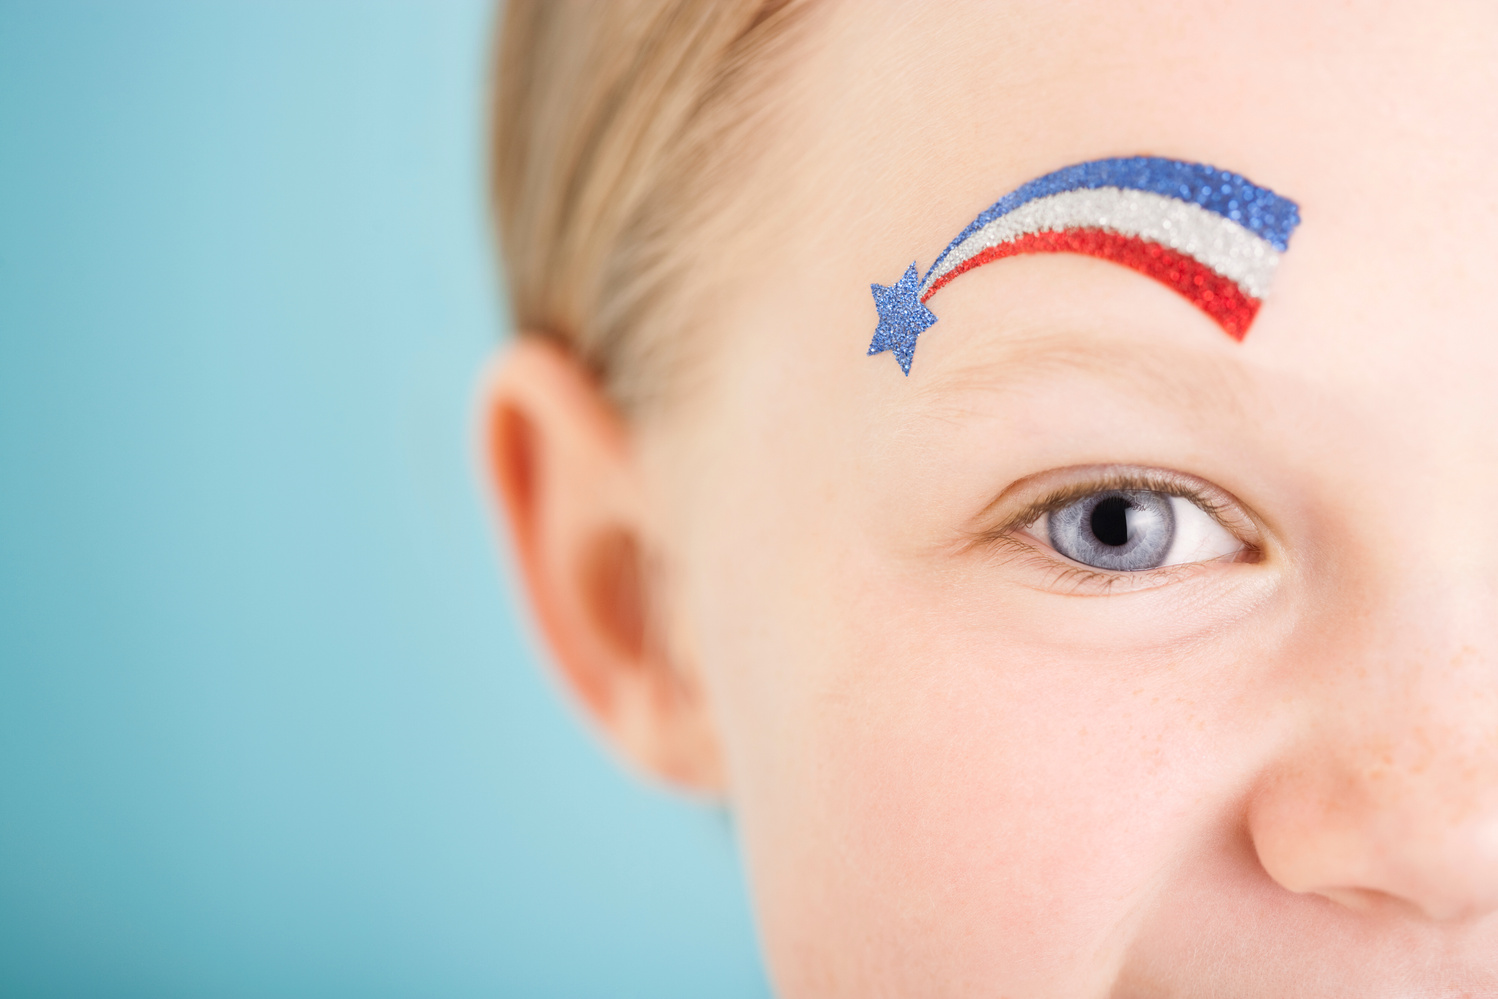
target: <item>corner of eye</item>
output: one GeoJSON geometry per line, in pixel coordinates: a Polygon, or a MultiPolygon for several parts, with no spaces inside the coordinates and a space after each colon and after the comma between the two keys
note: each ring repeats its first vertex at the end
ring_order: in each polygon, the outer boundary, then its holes
{"type": "Polygon", "coordinates": [[[1016,554],[1024,543],[1016,539],[1015,534],[1028,525],[1002,525],[980,528],[966,532],[957,538],[950,547],[950,553],[955,556],[964,556],[977,553],[986,558],[1001,557],[1010,557],[1016,554]]]}

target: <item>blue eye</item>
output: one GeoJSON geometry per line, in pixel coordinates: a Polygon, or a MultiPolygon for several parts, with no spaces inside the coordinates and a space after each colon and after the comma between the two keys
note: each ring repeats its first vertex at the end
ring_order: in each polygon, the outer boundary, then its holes
{"type": "Polygon", "coordinates": [[[1090,567],[1112,571],[1132,572],[1233,556],[1243,552],[1245,545],[1195,502],[1182,496],[1145,489],[1104,489],[1081,498],[1043,516],[1031,527],[1062,555],[1090,567]]]}
{"type": "Polygon", "coordinates": [[[1156,568],[1165,563],[1176,535],[1176,520],[1169,495],[1153,491],[1113,489],[1095,493],[1048,514],[1046,527],[1051,545],[1062,554],[1085,565],[1112,571],[1138,571],[1156,568]]]}

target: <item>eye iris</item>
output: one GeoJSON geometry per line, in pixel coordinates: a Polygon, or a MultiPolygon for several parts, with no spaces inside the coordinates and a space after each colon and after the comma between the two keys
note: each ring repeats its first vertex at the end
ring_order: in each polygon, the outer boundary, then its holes
{"type": "Polygon", "coordinates": [[[1169,495],[1147,490],[1106,490],[1083,498],[1053,512],[1048,519],[1049,540],[1056,550],[1067,557],[1092,567],[1116,571],[1139,571],[1157,567],[1164,562],[1175,536],[1175,519],[1169,495]]]}

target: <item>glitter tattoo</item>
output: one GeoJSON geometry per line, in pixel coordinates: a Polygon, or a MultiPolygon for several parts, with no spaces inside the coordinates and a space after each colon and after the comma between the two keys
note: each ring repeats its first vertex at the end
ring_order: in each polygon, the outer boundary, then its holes
{"type": "Polygon", "coordinates": [[[880,319],[868,355],[891,351],[907,376],[918,336],[938,320],[924,303],[957,276],[989,262],[1025,253],[1078,253],[1120,263],[1168,285],[1203,311],[1240,342],[1259,308],[1279,260],[1300,220],[1297,204],[1230,172],[1205,165],[1152,157],[1101,159],[1065,168],[1026,183],[984,211],[946,248],[922,279],[914,262],[894,286],[871,285],[880,319]]]}

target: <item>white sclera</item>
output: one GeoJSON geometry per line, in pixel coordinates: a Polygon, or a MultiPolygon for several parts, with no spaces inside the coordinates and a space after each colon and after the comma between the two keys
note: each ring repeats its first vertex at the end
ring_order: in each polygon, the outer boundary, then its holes
{"type": "Polygon", "coordinates": [[[1189,499],[1179,496],[1171,496],[1170,500],[1175,521],[1175,536],[1161,566],[1188,564],[1234,555],[1243,550],[1243,543],[1203,509],[1189,499]]]}

